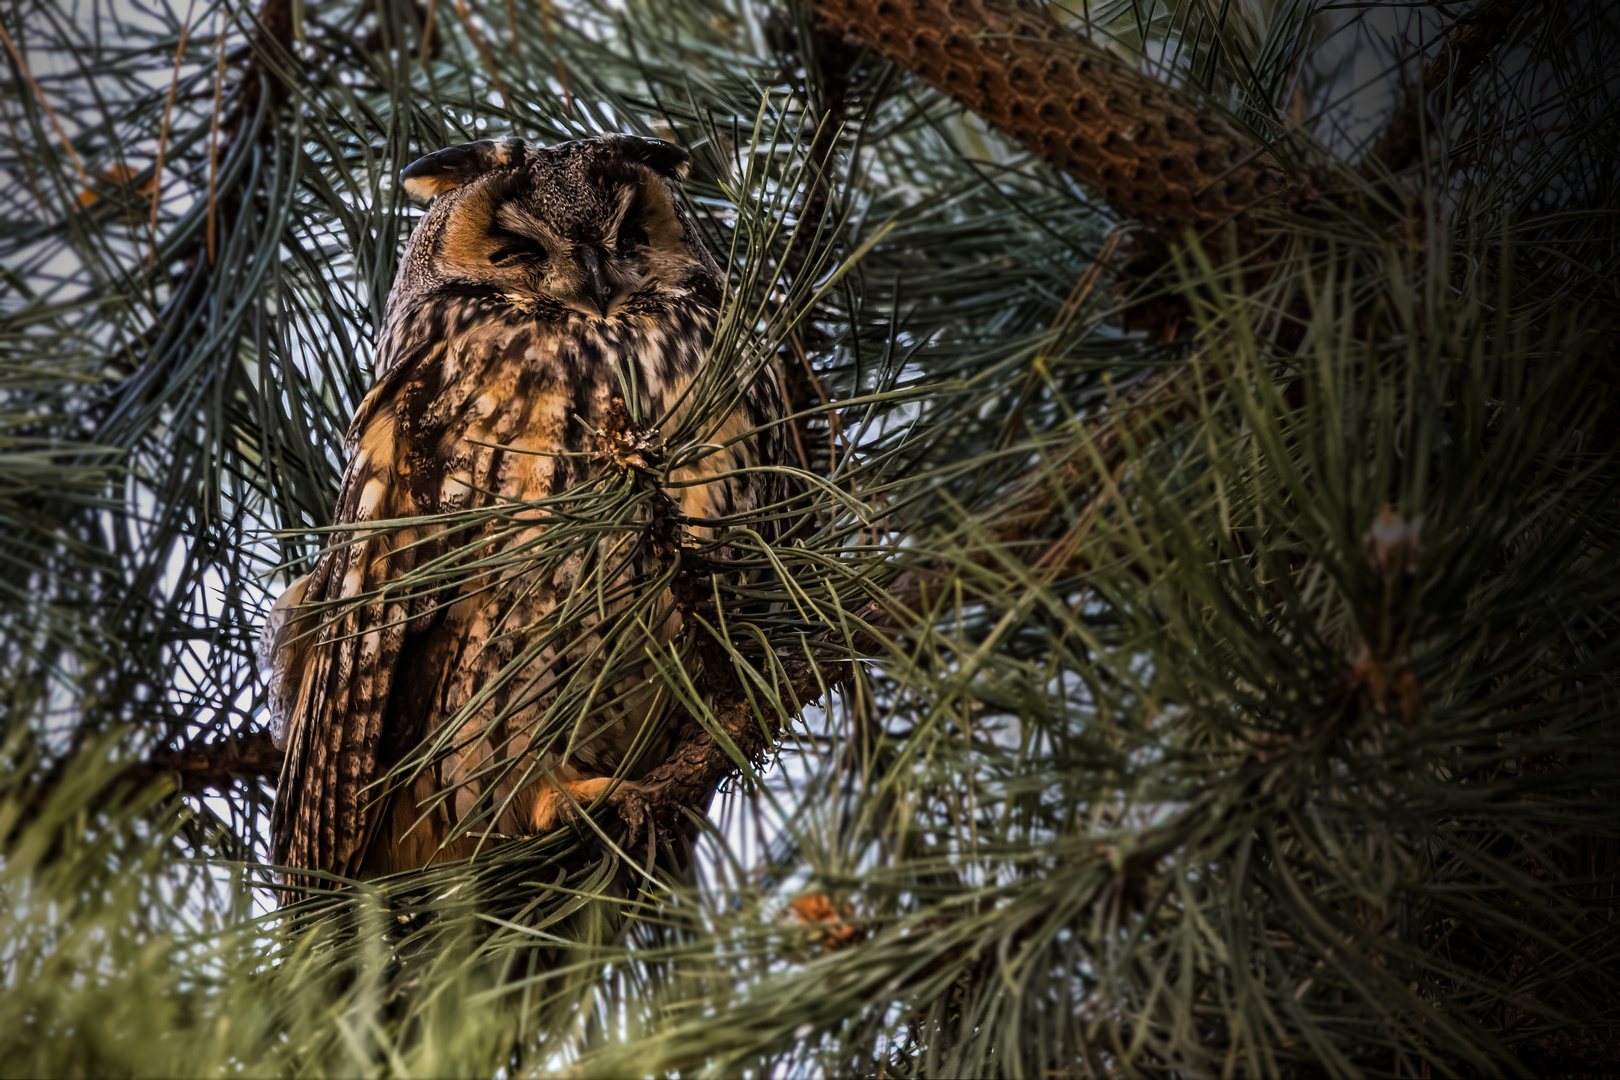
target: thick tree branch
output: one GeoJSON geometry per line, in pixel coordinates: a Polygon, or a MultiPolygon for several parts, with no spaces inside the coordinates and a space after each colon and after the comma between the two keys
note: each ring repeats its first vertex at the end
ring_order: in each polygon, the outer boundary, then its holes
{"type": "MultiPolygon", "coordinates": [[[[140,790],[165,777],[173,781],[177,791],[195,793],[208,789],[225,792],[238,780],[260,780],[277,778],[281,768],[283,752],[275,747],[268,733],[254,732],[211,743],[190,744],[176,751],[164,751],[123,768],[105,791],[109,793],[120,788],[140,790]]],[[[23,800],[23,820],[30,820],[40,813],[60,789],[63,769],[59,765],[51,774],[29,789],[23,800]]]]}
{"type": "Polygon", "coordinates": [[[1119,214],[1140,221],[1167,241],[1180,241],[1189,229],[1202,232],[1233,222],[1244,245],[1254,243],[1258,224],[1254,211],[1267,202],[1297,202],[1309,197],[1308,185],[1291,179],[1271,162],[1264,146],[1213,117],[1185,94],[1138,71],[1014,0],[805,0],[831,26],[855,37],[948,95],[1106,199],[1119,214]]]}
{"type": "Polygon", "coordinates": [[[141,786],[165,776],[171,778],[180,791],[227,790],[237,779],[273,779],[279,775],[284,752],[275,747],[268,733],[254,732],[213,743],[187,746],[179,750],[157,754],[148,760],[131,766],[121,777],[141,786]]]}
{"type": "MultiPolygon", "coordinates": [[[[688,812],[702,814],[720,783],[739,770],[724,744],[702,726],[691,722],[671,752],[633,788],[625,788],[615,802],[634,836],[649,828],[665,839],[685,830],[688,812]]],[[[779,725],[775,717],[759,716],[733,675],[721,649],[715,648],[704,670],[711,714],[728,741],[750,761],[763,761],[773,746],[779,725]]],[[[821,696],[825,671],[803,660],[789,666],[789,685],[779,688],[786,707],[796,710],[821,696]]]]}
{"type": "MultiPolygon", "coordinates": [[[[808,183],[795,212],[799,225],[783,259],[782,278],[791,283],[802,275],[834,196],[834,172],[863,50],[840,33],[784,16],[768,24],[767,33],[784,62],[784,74],[805,102],[807,114],[816,127],[806,152],[808,183]]],[[[637,835],[647,827],[668,838],[684,828],[687,812],[702,812],[721,782],[738,771],[730,752],[706,729],[690,721],[676,744],[656,768],[616,800],[621,815],[637,835]]],[[[724,651],[708,642],[700,678],[713,716],[731,744],[750,760],[762,761],[774,745],[777,723],[756,714],[724,651]]],[[[809,363],[804,340],[819,334],[812,320],[792,332],[779,357],[801,466],[814,469],[809,422],[816,406],[828,403],[809,363]]],[[[779,688],[788,707],[796,710],[821,695],[821,670],[802,659],[789,667],[788,686],[779,688]]],[[[836,411],[826,415],[831,440],[839,431],[836,411]]]]}

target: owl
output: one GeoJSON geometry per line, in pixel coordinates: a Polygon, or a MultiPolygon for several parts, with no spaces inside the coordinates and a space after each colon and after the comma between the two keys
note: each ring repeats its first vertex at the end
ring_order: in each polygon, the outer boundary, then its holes
{"type": "Polygon", "coordinates": [[[669,546],[713,541],[727,520],[773,499],[770,477],[782,451],[780,378],[768,368],[755,377],[704,371],[726,283],[678,196],[688,154],[661,140],[614,134],[541,147],[517,139],[479,141],[426,155],[400,173],[406,191],[432,203],[407,242],[376,352],[375,381],[352,420],[332,533],[313,568],[275,603],[260,644],[268,668],[273,728],[286,749],[273,812],[273,860],[296,870],[365,878],[471,854],[489,842],[548,831],[576,807],[635,783],[668,743],[655,720],[677,707],[646,659],[625,663],[623,636],[640,634],[637,650],[665,645],[680,633],[682,612],[658,577],[670,564],[669,546]],[[612,478],[634,468],[650,478],[658,497],[612,478]],[[593,498],[599,513],[581,515],[580,500],[593,498]],[[712,403],[694,423],[697,399],[712,403]]]}

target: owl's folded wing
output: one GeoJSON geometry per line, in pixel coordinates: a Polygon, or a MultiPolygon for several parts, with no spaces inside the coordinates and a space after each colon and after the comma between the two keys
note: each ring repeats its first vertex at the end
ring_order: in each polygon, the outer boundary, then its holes
{"type": "MultiPolygon", "coordinates": [[[[412,530],[356,529],[335,533],[295,599],[300,615],[282,621],[273,648],[271,702],[286,710],[286,753],[273,814],[273,860],[281,865],[353,876],[376,818],[378,755],[386,707],[413,602],[390,587],[413,568],[417,556],[412,530]]],[[[388,387],[376,386],[357,419],[358,450],[345,473],[334,517],[339,526],[413,516],[420,512],[398,479],[392,408],[377,408],[377,396],[388,387]]]]}

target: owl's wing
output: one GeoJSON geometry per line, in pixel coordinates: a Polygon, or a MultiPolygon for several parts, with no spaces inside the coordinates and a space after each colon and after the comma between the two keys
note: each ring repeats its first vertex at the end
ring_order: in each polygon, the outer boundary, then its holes
{"type": "MultiPolygon", "coordinates": [[[[379,792],[369,787],[378,777],[378,752],[389,693],[414,602],[383,590],[415,566],[416,550],[413,532],[354,529],[334,533],[293,603],[302,610],[298,617],[271,618],[272,666],[282,681],[272,683],[271,696],[286,713],[286,752],[273,813],[273,858],[278,864],[351,876],[357,870],[376,814],[370,807],[379,792]]],[[[395,414],[401,380],[386,377],[365,397],[350,432],[351,457],[341,487],[333,523],[345,526],[432,512],[418,505],[400,476],[402,456],[395,414]]]]}

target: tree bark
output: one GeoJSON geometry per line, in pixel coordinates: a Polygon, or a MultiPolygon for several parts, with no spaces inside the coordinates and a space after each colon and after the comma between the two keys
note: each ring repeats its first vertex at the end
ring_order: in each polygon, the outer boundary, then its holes
{"type": "Polygon", "coordinates": [[[128,769],[122,778],[141,785],[166,776],[173,780],[181,791],[195,791],[207,788],[226,790],[238,779],[273,779],[279,775],[284,752],[275,747],[269,734],[261,731],[232,737],[215,743],[188,746],[176,751],[161,753],[128,769]]]}

